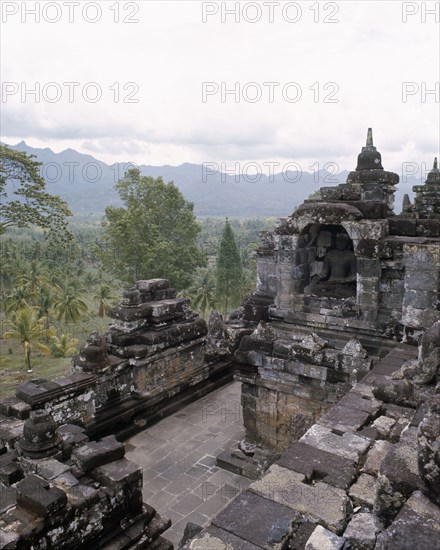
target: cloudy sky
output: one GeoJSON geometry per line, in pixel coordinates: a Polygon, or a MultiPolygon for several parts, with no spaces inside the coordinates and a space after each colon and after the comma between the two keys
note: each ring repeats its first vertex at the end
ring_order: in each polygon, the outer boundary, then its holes
{"type": "Polygon", "coordinates": [[[71,147],[107,162],[130,161],[152,165],[215,162],[234,170],[235,163],[279,163],[280,169],[288,162],[297,162],[306,171],[310,165],[322,167],[330,161],[342,169],[353,169],[368,126],[373,126],[375,142],[381,152],[385,169],[401,172],[402,162],[431,163],[439,150],[440,104],[440,31],[439,14],[429,13],[429,9],[440,10],[439,2],[360,1],[316,2],[210,2],[178,0],[110,2],[2,2],[2,140],[12,145],[23,139],[33,147],[49,147],[57,152],[71,147]]]}

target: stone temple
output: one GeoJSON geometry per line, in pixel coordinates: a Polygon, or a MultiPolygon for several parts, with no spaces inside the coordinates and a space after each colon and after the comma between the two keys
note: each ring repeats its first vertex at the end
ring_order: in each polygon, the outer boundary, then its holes
{"type": "Polygon", "coordinates": [[[305,201],[290,217],[279,219],[275,231],[262,233],[257,256],[257,287],[226,323],[215,311],[207,324],[190,308],[189,299],[178,298],[166,279],[140,281],[124,294],[121,304],[109,313],[113,321],[105,336],[92,334],[73,363],[71,375],[53,380],[34,380],[17,388],[16,396],[0,402],[0,549],[142,549],[168,549],[174,546],[166,539],[170,522],[142,499],[142,469],[125,457],[123,439],[234,379],[240,380],[245,437],[238,446],[217,456],[217,465],[253,481],[203,528],[190,525],[179,548],[198,550],[289,550],[399,550],[419,548],[440,549],[440,173],[436,158],[424,184],[415,186],[414,205],[405,196],[402,214],[393,213],[394,196],[399,176],[385,170],[369,128],[366,142],[345,184],[320,189],[320,199],[305,201]]]}

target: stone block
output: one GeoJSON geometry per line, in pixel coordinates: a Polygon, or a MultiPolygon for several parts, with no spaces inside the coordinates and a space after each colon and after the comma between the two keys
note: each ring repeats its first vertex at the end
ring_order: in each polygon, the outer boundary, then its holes
{"type": "Polygon", "coordinates": [[[304,514],[316,521],[322,523],[332,531],[339,533],[344,530],[348,515],[351,511],[351,501],[343,490],[319,481],[312,485],[305,483],[305,476],[274,464],[261,478],[250,485],[249,490],[265,498],[286,506],[299,513],[304,514]]]}
{"type": "Polygon", "coordinates": [[[382,415],[377,418],[372,424],[372,426],[382,437],[387,438],[390,436],[392,429],[396,423],[395,419],[382,415]]]}
{"type": "Polygon", "coordinates": [[[375,511],[382,523],[386,526],[393,520],[404,503],[411,493],[419,487],[419,477],[417,451],[417,428],[413,427],[409,427],[403,434],[399,442],[395,444],[382,461],[377,481],[377,493],[375,505],[375,511]]]}
{"type": "Polygon", "coordinates": [[[9,509],[14,507],[17,503],[17,493],[15,488],[6,486],[2,483],[0,483],[0,514],[3,514],[9,510],[9,509]]]}
{"type": "Polygon", "coordinates": [[[226,531],[213,526],[210,526],[198,535],[189,544],[189,550],[261,550],[261,546],[257,546],[226,531]]]}
{"type": "Polygon", "coordinates": [[[366,452],[372,442],[365,437],[360,436],[350,433],[335,433],[330,429],[315,423],[300,440],[300,441],[314,447],[346,458],[356,463],[362,455],[366,452]]]}
{"type": "Polygon", "coordinates": [[[67,498],[65,492],[55,487],[51,487],[47,481],[33,474],[32,474],[16,484],[17,496],[17,503],[27,509],[43,517],[54,515],[65,507],[67,503],[67,498]]]}
{"type": "Polygon", "coordinates": [[[93,477],[113,493],[120,502],[126,502],[132,513],[139,511],[142,505],[142,468],[136,464],[124,458],[96,468],[92,473],[93,477]]]}
{"type": "Polygon", "coordinates": [[[57,477],[71,470],[71,467],[55,459],[47,458],[38,461],[37,466],[36,473],[40,476],[47,480],[52,480],[57,477]]]}
{"type": "Polygon", "coordinates": [[[151,314],[151,321],[154,323],[160,322],[163,320],[169,320],[177,318],[183,317],[185,310],[189,305],[190,301],[186,298],[178,298],[170,300],[164,300],[157,302],[152,302],[150,303],[152,311],[151,314]]]}
{"type": "Polygon", "coordinates": [[[0,548],[3,550],[15,550],[19,545],[19,540],[20,538],[18,534],[11,531],[6,531],[0,528],[0,548]]]}
{"type": "Polygon", "coordinates": [[[416,230],[417,236],[424,237],[440,237],[440,220],[436,219],[417,219],[416,230]]]}
{"type": "Polygon", "coordinates": [[[171,286],[169,280],[165,279],[155,278],[157,279],[142,280],[136,281],[136,287],[141,294],[146,293],[154,292],[167,289],[171,286]]]}
{"type": "Polygon", "coordinates": [[[72,453],[72,461],[79,470],[85,473],[97,467],[122,458],[124,457],[125,451],[124,445],[116,440],[115,436],[108,436],[97,442],[90,442],[76,449],[72,453]]]}
{"type": "Polygon", "coordinates": [[[435,505],[419,491],[415,491],[404,505],[397,517],[388,529],[379,535],[375,549],[378,550],[412,550],[419,549],[440,550],[440,509],[435,505]]]}
{"type": "Polygon", "coordinates": [[[322,425],[334,430],[355,432],[368,423],[371,415],[367,412],[338,404],[334,406],[325,414],[319,419],[318,424],[322,425]]]}
{"type": "Polygon", "coordinates": [[[425,291],[429,292],[438,288],[440,276],[438,271],[433,269],[431,270],[424,270],[422,265],[417,269],[414,268],[410,269],[408,268],[405,272],[405,280],[404,287],[407,289],[425,291]]]}
{"type": "Polygon", "coordinates": [[[429,328],[436,322],[440,319],[440,311],[422,309],[411,306],[403,306],[402,311],[402,321],[406,326],[414,328],[429,328]]]}
{"type": "Polygon", "coordinates": [[[380,409],[382,405],[380,401],[371,396],[364,395],[360,392],[359,394],[360,386],[359,384],[356,386],[338,402],[339,405],[356,409],[362,411],[368,412],[371,416],[375,416],[380,409]]]}
{"type": "Polygon", "coordinates": [[[332,532],[318,525],[315,529],[310,537],[306,543],[305,550],[342,550],[344,546],[345,542],[344,538],[336,535],[332,532]]]}
{"type": "Polygon", "coordinates": [[[390,235],[409,236],[417,236],[416,225],[416,220],[410,219],[401,218],[395,217],[397,218],[389,218],[389,231],[390,235]]]}
{"type": "Polygon", "coordinates": [[[101,497],[100,492],[91,486],[78,483],[78,484],[66,489],[66,495],[69,503],[73,508],[78,509],[89,509],[100,501],[101,497]]]}
{"type": "Polygon", "coordinates": [[[362,469],[362,471],[373,476],[377,476],[382,462],[386,455],[390,450],[392,448],[392,444],[390,442],[383,440],[375,441],[373,446],[368,452],[366,461],[362,469]]]}
{"type": "Polygon", "coordinates": [[[277,463],[278,465],[289,469],[301,474],[304,474],[308,481],[312,481],[319,480],[330,485],[344,489],[348,487],[356,475],[356,471],[351,460],[338,455],[321,450],[296,440],[277,463]]]}
{"type": "Polygon", "coordinates": [[[0,401],[0,413],[1,413],[7,416],[11,416],[21,420],[27,419],[31,410],[31,406],[24,401],[14,396],[10,396],[0,401]]]}
{"type": "Polygon", "coordinates": [[[376,478],[368,474],[364,473],[359,478],[355,484],[353,484],[349,491],[349,495],[353,501],[355,506],[360,506],[367,507],[372,509],[375,501],[376,487],[376,478]]]}
{"type": "Polygon", "coordinates": [[[292,522],[293,516],[291,508],[266,499],[248,491],[244,491],[230,504],[212,520],[212,524],[258,546],[269,550],[273,548],[273,544],[285,544],[289,535],[292,531],[292,522]]]}
{"type": "Polygon", "coordinates": [[[351,545],[351,550],[373,550],[375,546],[377,534],[379,533],[379,529],[376,524],[373,515],[369,513],[359,513],[354,515],[348,524],[343,536],[351,545]]]}

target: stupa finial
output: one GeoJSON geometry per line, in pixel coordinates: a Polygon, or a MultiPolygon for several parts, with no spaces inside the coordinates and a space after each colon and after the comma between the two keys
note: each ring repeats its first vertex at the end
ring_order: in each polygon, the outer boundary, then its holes
{"type": "Polygon", "coordinates": [[[357,171],[362,170],[383,169],[381,161],[381,155],[373,144],[373,137],[372,128],[368,128],[367,134],[366,145],[362,148],[361,152],[358,157],[357,171]]]}

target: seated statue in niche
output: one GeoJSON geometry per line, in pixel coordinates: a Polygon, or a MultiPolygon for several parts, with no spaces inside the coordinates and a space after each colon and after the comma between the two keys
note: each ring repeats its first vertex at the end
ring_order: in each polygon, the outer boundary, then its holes
{"type": "Polygon", "coordinates": [[[313,278],[310,285],[305,289],[305,293],[320,297],[348,298],[356,296],[356,258],[352,250],[350,250],[350,242],[347,236],[342,235],[338,235],[336,239],[336,248],[328,251],[324,256],[323,265],[321,272],[313,278]]]}

